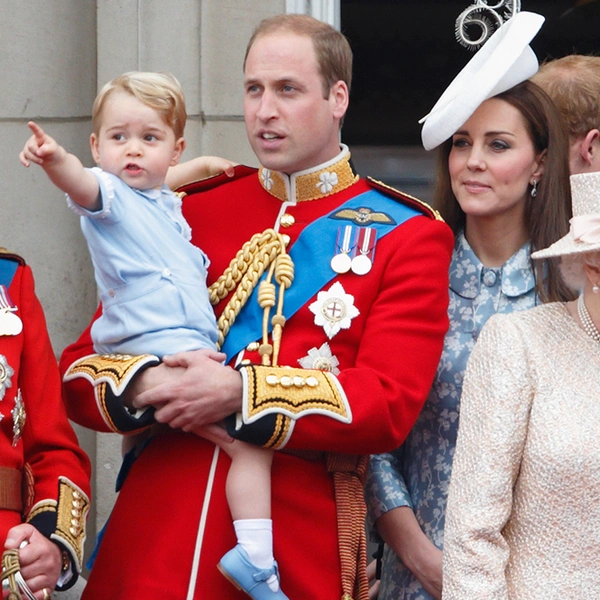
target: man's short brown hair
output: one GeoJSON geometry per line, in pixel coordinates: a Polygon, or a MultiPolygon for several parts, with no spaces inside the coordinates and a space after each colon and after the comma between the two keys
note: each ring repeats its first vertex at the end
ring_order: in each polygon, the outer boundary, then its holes
{"type": "Polygon", "coordinates": [[[254,31],[248,43],[244,60],[244,69],[249,51],[257,38],[282,31],[302,36],[306,36],[312,39],[320,74],[322,78],[323,94],[324,98],[328,98],[332,86],[338,81],[344,81],[350,90],[352,75],[352,62],[353,58],[350,46],[344,35],[329,25],[310,16],[299,14],[281,14],[263,20],[254,31]]]}
{"type": "Polygon", "coordinates": [[[585,136],[591,129],[600,129],[600,57],[574,54],[544,63],[532,80],[546,91],[558,108],[567,127],[570,137],[574,138],[585,136]]]}

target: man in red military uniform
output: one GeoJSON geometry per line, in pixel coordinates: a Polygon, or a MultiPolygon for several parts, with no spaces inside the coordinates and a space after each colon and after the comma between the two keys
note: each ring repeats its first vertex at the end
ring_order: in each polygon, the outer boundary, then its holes
{"type": "Polygon", "coordinates": [[[21,574],[25,583],[39,600],[49,599],[51,590],[68,588],[74,583],[81,568],[85,535],[85,523],[89,506],[89,488],[90,466],[88,458],[78,445],[76,437],[69,423],[61,397],[61,385],[55,358],[47,332],[43,311],[34,291],[34,284],[31,272],[20,257],[0,249],[0,537],[4,549],[19,549],[21,574]]]}
{"type": "Polygon", "coordinates": [[[419,201],[359,177],[353,172],[348,149],[339,143],[339,128],[348,104],[352,54],[344,37],[327,25],[301,15],[281,15],[262,22],[249,43],[245,64],[245,119],[250,142],[262,165],[260,170],[238,167],[232,179],[222,176],[185,186],[184,213],[192,227],[193,239],[210,256],[209,280],[227,359],[206,349],[165,358],[161,365],[154,356],[95,356],[88,330],[61,357],[70,416],[78,422],[98,430],[132,433],[157,422],[171,427],[136,436],[139,450],[113,511],[83,598],[243,598],[217,570],[219,559],[236,543],[224,491],[229,458],[211,443],[193,433],[198,427],[226,419],[232,436],[276,450],[272,472],[274,546],[284,590],[292,600],[366,599],[362,482],[367,454],[396,448],[413,425],[431,385],[447,325],[447,276],[452,244],[451,232],[433,211],[419,201]]]}

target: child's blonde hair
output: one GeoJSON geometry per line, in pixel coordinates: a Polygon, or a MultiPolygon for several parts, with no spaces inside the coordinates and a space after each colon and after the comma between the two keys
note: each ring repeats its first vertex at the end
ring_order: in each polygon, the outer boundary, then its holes
{"type": "Polygon", "coordinates": [[[165,122],[174,132],[176,139],[182,138],[187,116],[183,91],[177,79],[169,73],[163,72],[159,73],[153,72],[127,72],[105,84],[95,99],[92,110],[92,123],[94,132],[98,134],[101,123],[101,114],[106,101],[114,91],[123,91],[133,96],[146,105],[157,111],[163,118],[165,122]]]}

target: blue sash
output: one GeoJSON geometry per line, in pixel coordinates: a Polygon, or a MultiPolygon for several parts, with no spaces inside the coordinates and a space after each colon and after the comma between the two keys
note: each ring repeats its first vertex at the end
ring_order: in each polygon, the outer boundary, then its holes
{"type": "MultiPolygon", "coordinates": [[[[376,190],[370,190],[351,199],[331,212],[305,227],[289,252],[295,266],[295,275],[291,288],[286,291],[283,313],[287,320],[294,314],[328,283],[338,275],[331,267],[330,263],[335,247],[338,229],[342,221],[331,217],[346,209],[357,209],[367,207],[376,212],[382,212],[391,218],[393,222],[387,223],[369,222],[368,226],[377,230],[377,237],[380,239],[397,227],[413,217],[423,213],[408,207],[376,190]]],[[[258,284],[240,312],[223,345],[222,350],[227,356],[227,362],[250,343],[260,338],[262,334],[263,309],[259,305],[257,300],[258,284]]]]}
{"type": "Polygon", "coordinates": [[[0,258],[0,285],[4,285],[7,289],[10,285],[15,274],[19,264],[17,261],[10,259],[0,258]]]}

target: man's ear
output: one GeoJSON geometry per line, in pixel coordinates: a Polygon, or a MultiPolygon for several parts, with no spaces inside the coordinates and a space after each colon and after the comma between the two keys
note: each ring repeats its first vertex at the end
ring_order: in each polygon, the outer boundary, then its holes
{"type": "Polygon", "coordinates": [[[175,143],[175,145],[170,166],[174,166],[179,163],[182,154],[186,147],[186,143],[183,137],[180,137],[175,143]]]}
{"type": "Polygon", "coordinates": [[[594,162],[600,160],[600,131],[597,129],[592,129],[582,138],[579,149],[580,156],[586,165],[592,166],[594,162]]]}
{"type": "Polygon", "coordinates": [[[349,102],[349,91],[345,81],[339,80],[331,86],[329,98],[333,106],[333,116],[337,119],[341,120],[344,116],[348,108],[349,102]]]}

